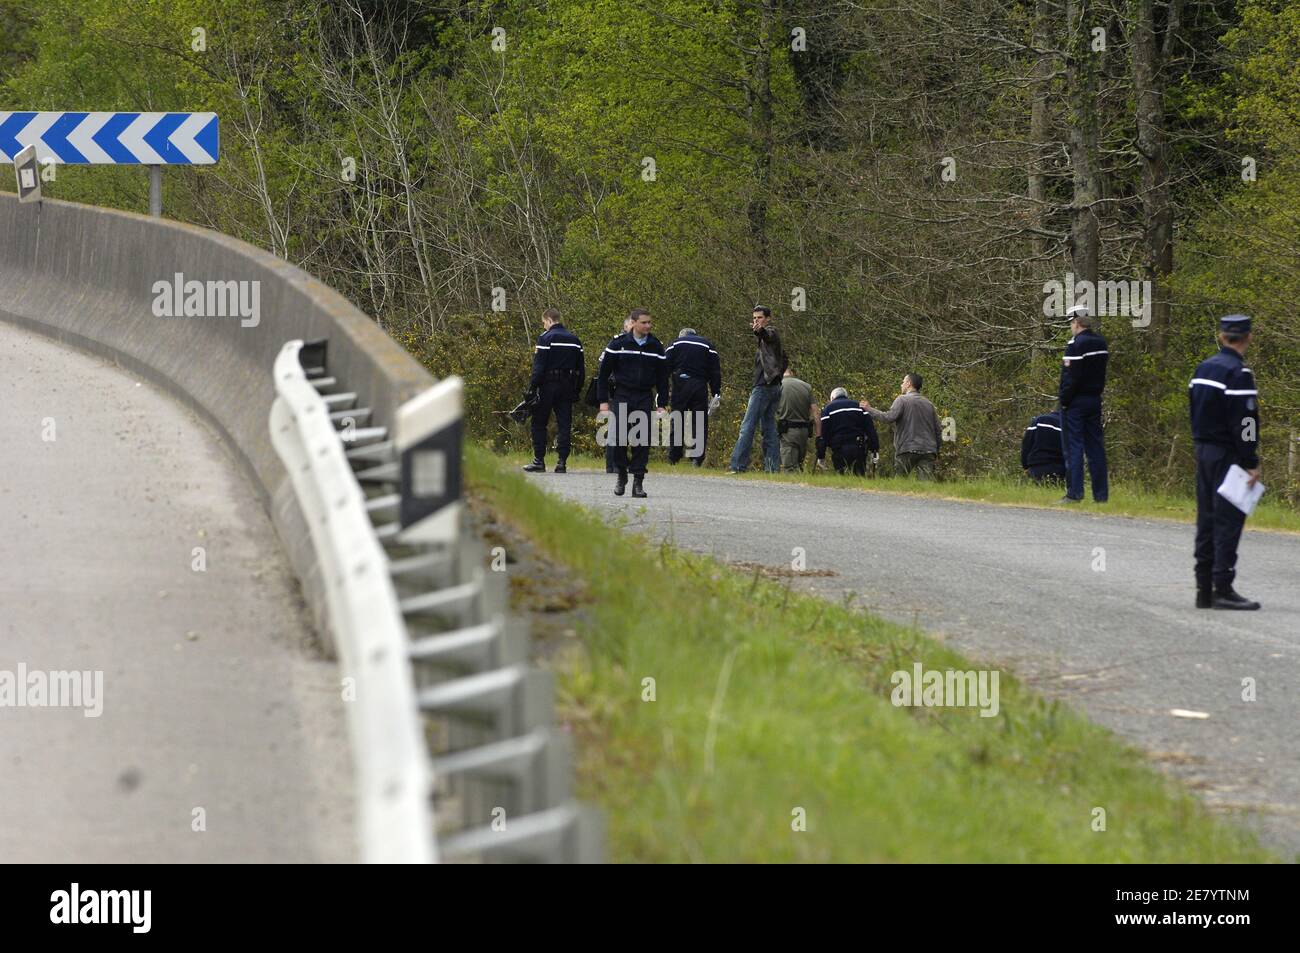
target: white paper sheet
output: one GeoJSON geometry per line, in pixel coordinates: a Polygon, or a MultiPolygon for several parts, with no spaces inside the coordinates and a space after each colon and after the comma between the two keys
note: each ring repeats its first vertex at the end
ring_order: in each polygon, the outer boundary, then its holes
{"type": "Polygon", "coordinates": [[[1252,486],[1246,485],[1249,477],[1246,471],[1234,463],[1229,469],[1222,484],[1216,491],[1237,508],[1247,515],[1251,513],[1264,492],[1265,488],[1262,482],[1257,482],[1252,486]]]}

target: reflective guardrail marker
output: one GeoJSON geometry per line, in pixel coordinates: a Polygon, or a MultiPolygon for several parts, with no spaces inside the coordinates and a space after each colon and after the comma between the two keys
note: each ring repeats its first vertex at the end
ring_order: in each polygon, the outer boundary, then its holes
{"type": "Polygon", "coordinates": [[[19,151],[14,158],[14,165],[18,189],[19,201],[24,202],[40,201],[41,197],[40,175],[38,166],[37,151],[34,146],[27,146],[19,151]]]}
{"type": "Polygon", "coordinates": [[[428,390],[405,403],[398,409],[394,437],[400,463],[401,489],[399,520],[404,541],[429,543],[453,541],[457,538],[461,508],[461,464],[463,385],[461,378],[453,376],[440,381],[428,390]]]}

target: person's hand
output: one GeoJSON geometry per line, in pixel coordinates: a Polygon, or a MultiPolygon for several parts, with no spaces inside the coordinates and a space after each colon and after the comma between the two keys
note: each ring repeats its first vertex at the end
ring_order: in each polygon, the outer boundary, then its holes
{"type": "Polygon", "coordinates": [[[608,402],[601,403],[599,408],[600,412],[605,413],[609,412],[610,406],[608,402]]]}
{"type": "Polygon", "coordinates": [[[657,408],[657,414],[661,416],[665,415],[667,413],[667,409],[661,406],[657,408]]]}
{"type": "Polygon", "coordinates": [[[1260,478],[1260,468],[1258,468],[1247,470],[1248,477],[1247,486],[1253,486],[1260,478]]]}
{"type": "Polygon", "coordinates": [[[867,411],[872,409],[868,399],[864,399],[859,402],[859,406],[862,410],[867,411]]]}

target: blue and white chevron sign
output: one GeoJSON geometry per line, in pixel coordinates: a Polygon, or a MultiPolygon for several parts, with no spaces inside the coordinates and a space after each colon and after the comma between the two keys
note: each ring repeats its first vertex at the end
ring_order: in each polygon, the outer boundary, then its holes
{"type": "Polygon", "coordinates": [[[38,161],[77,164],[205,165],[217,163],[219,148],[219,123],[216,113],[20,112],[0,112],[0,160],[11,161],[27,145],[36,145],[38,161]]]}

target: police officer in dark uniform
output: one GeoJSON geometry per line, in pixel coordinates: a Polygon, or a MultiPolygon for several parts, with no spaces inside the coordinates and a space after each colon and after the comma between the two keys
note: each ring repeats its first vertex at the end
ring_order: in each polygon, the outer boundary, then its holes
{"type": "MultiPolygon", "coordinates": [[[[699,454],[693,458],[694,466],[702,466],[707,447],[708,411],[709,397],[721,394],[721,369],[719,356],[711,341],[701,336],[692,328],[684,328],[666,350],[672,387],[671,410],[681,415],[682,425],[692,427],[692,437],[698,441],[699,454]],[[688,414],[692,415],[689,424],[686,423],[688,414]]],[[[684,434],[677,432],[675,428],[668,454],[670,464],[677,464],[686,453],[684,434]]]]}
{"type": "Polygon", "coordinates": [[[1252,370],[1244,364],[1244,353],[1251,339],[1251,318],[1237,314],[1220,319],[1219,352],[1198,365],[1189,386],[1190,415],[1196,462],[1197,527],[1195,547],[1196,607],[1255,611],[1260,605],[1241,596],[1233,587],[1238,546],[1246,515],[1216,492],[1233,463],[1248,472],[1248,482],[1253,485],[1259,478],[1258,438],[1259,434],[1258,393],[1252,370]]]}
{"type": "Polygon", "coordinates": [[[1108,475],[1102,424],[1102,395],[1105,389],[1108,354],[1107,340],[1093,330],[1093,319],[1086,307],[1076,305],[1069,313],[1073,334],[1066,347],[1059,387],[1059,398],[1062,416],[1063,453],[1067,471],[1067,492],[1060,502],[1073,503],[1083,500],[1084,458],[1086,454],[1094,501],[1100,503],[1108,500],[1108,475]]]}
{"type": "MultiPolygon", "coordinates": [[[[616,472],[615,458],[616,454],[616,447],[608,442],[604,449],[606,473],[612,474],[616,472]]],[[[631,329],[632,320],[626,316],[623,320],[623,334],[631,329]]],[[[602,350],[598,363],[597,377],[599,375],[599,365],[604,360],[605,349],[602,350]]],[[[616,383],[616,378],[610,377],[610,388],[613,389],[616,383]]],[[[592,406],[599,406],[599,400],[592,406]]],[[[616,337],[609,342],[612,344],[616,337]]]]}
{"type": "Polygon", "coordinates": [[[844,388],[840,387],[833,390],[820,418],[820,433],[816,440],[816,457],[819,462],[824,460],[826,449],[831,448],[832,463],[837,473],[842,473],[849,467],[857,476],[864,476],[868,455],[875,456],[879,451],[879,438],[871,417],[857,402],[848,397],[844,388]]]}
{"type": "Polygon", "coordinates": [[[1055,410],[1035,417],[1025,431],[1022,439],[1021,456],[1021,466],[1037,484],[1064,482],[1066,471],[1062,449],[1062,426],[1060,414],[1055,410]]]}
{"type": "Polygon", "coordinates": [[[668,402],[669,380],[667,355],[661,342],[651,334],[652,318],[648,311],[638,308],[629,313],[632,328],[609,343],[602,356],[597,383],[597,393],[601,412],[612,411],[607,437],[617,441],[614,458],[617,473],[615,495],[624,495],[629,468],[634,478],[632,493],[633,497],[646,497],[643,484],[649,457],[651,428],[659,425],[655,412],[664,413],[668,402]],[[615,378],[614,387],[610,387],[610,378],[615,378]]]}
{"type": "Polygon", "coordinates": [[[557,425],[557,456],[556,473],[566,473],[571,440],[572,405],[579,396],[585,377],[585,358],[580,340],[561,323],[560,311],[551,307],[543,313],[542,321],[544,329],[537,342],[528,392],[538,397],[532,415],[533,461],[522,469],[528,472],[545,472],[544,461],[548,423],[553,410],[557,425]]]}

